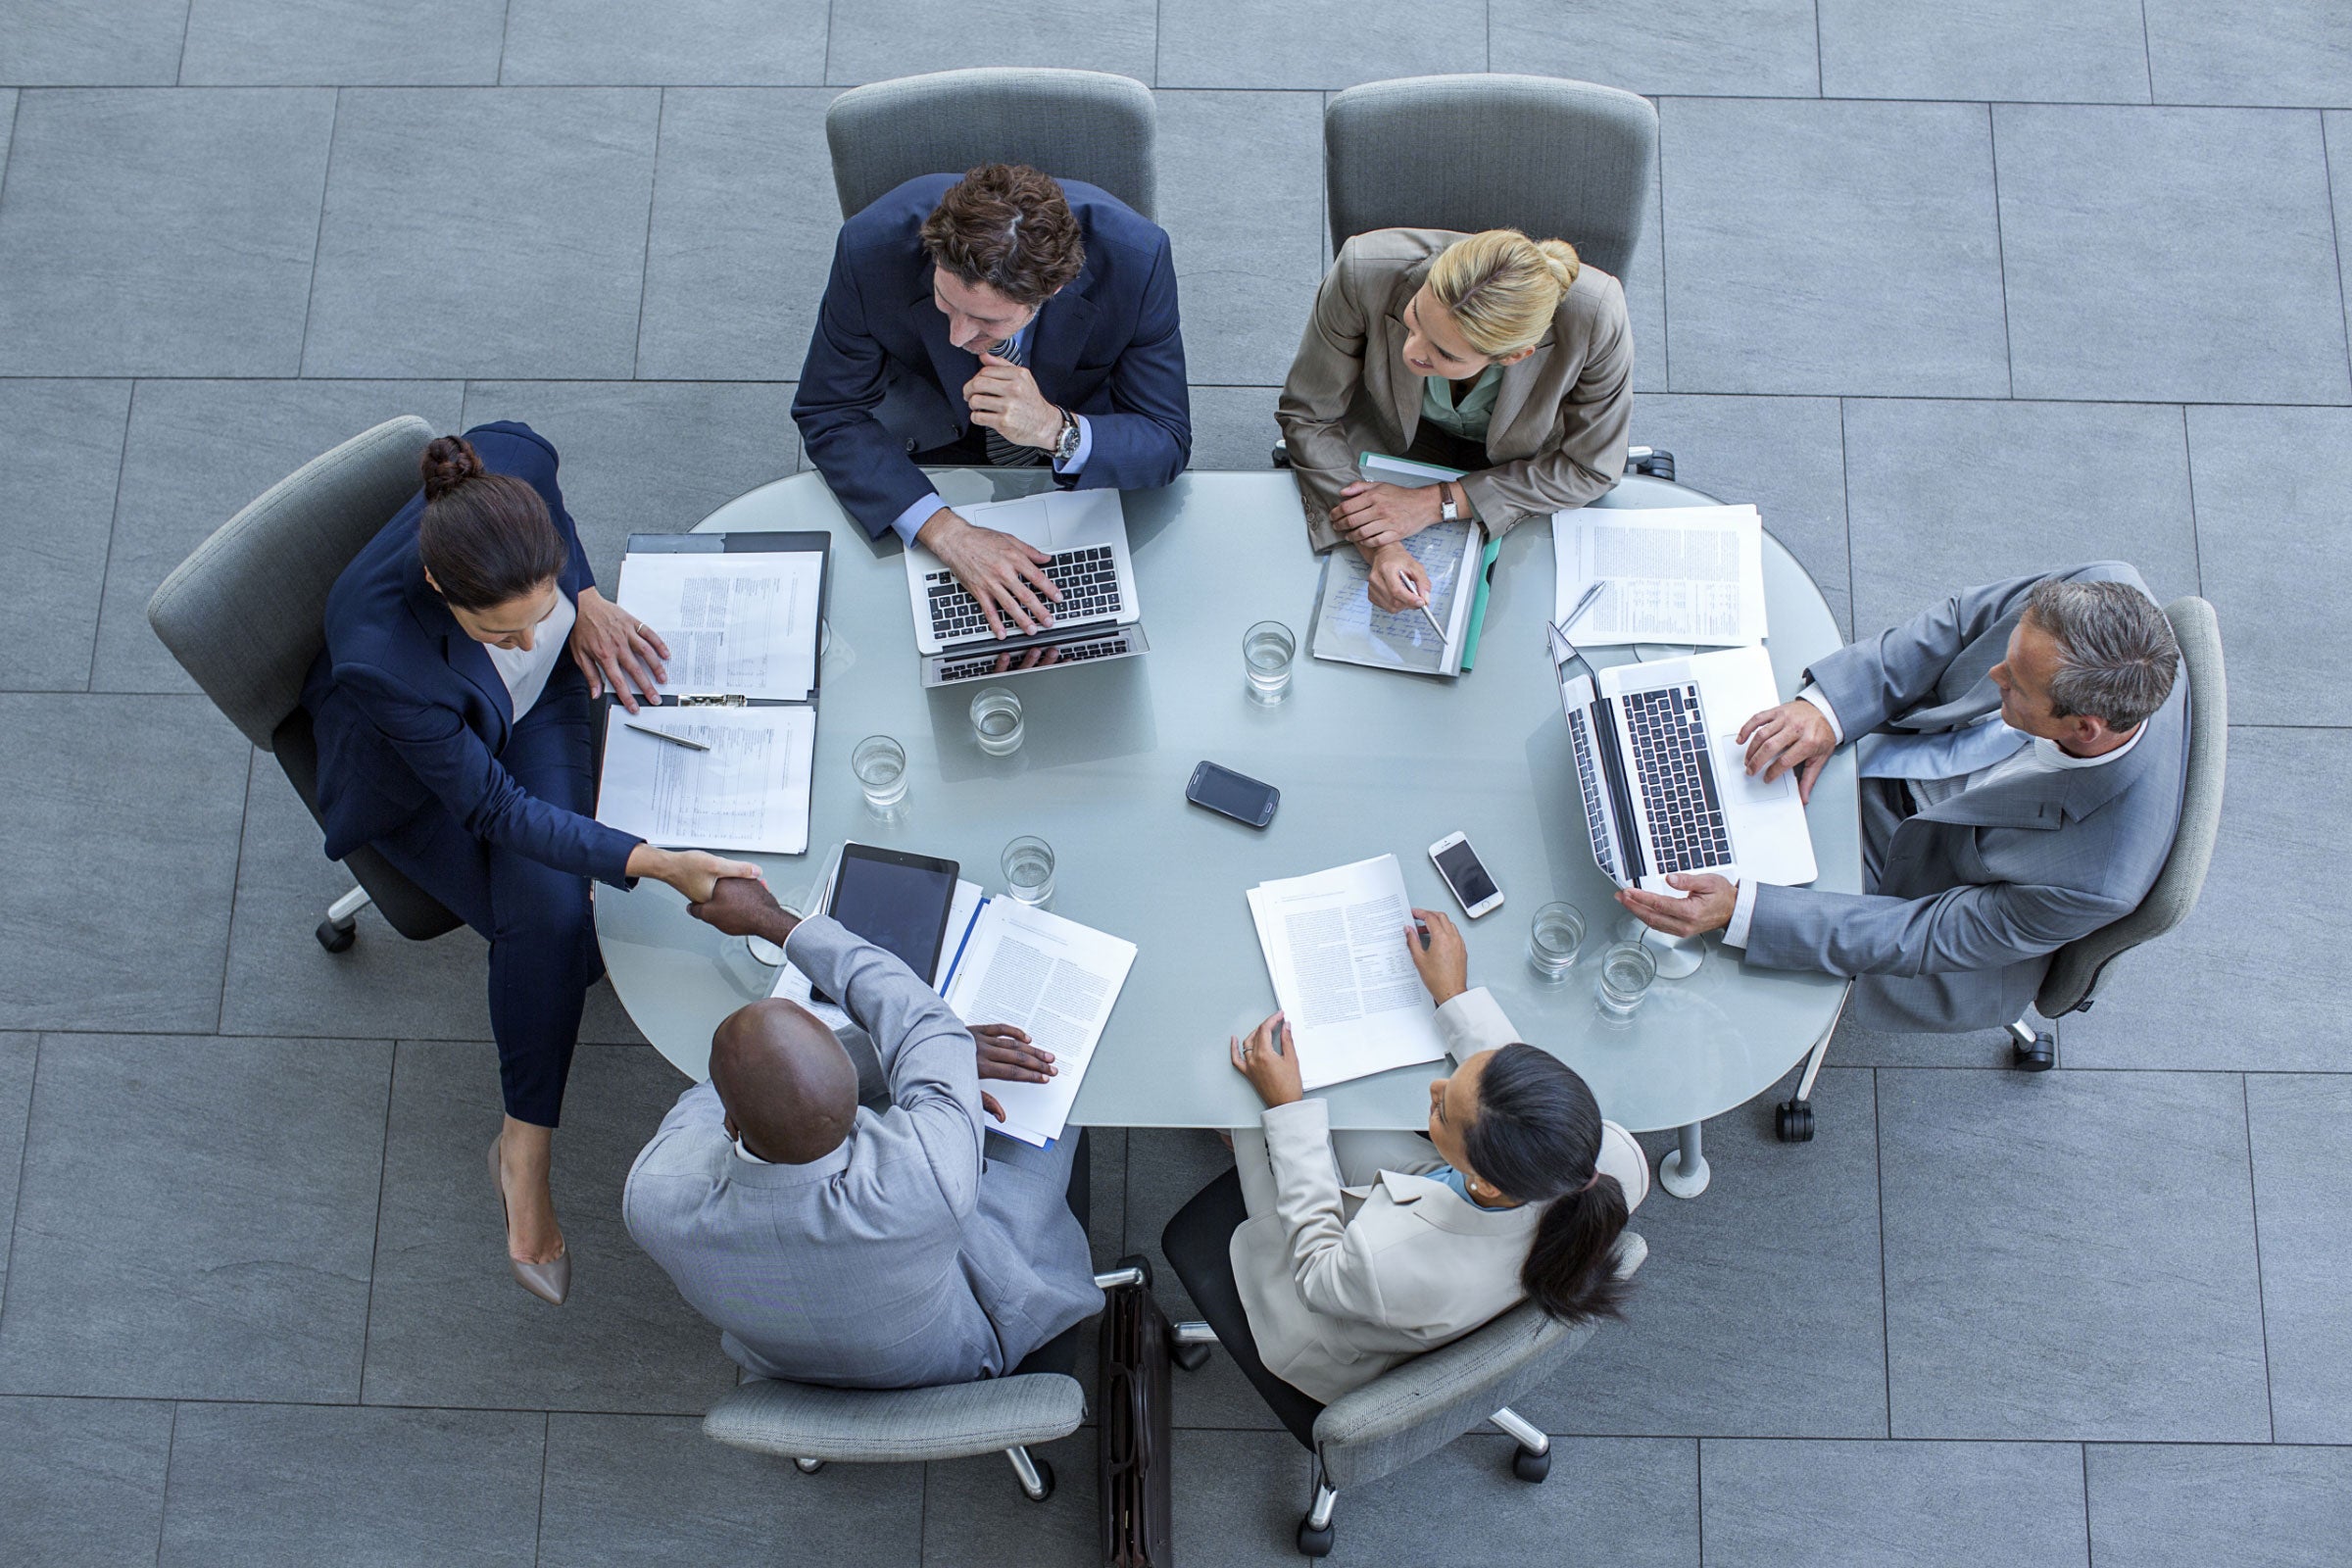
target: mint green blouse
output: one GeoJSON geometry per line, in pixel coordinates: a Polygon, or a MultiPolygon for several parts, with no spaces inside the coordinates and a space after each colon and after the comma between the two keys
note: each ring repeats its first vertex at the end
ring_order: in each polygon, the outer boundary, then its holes
{"type": "Polygon", "coordinates": [[[1458,404],[1454,401],[1452,382],[1443,375],[1426,376],[1422,417],[1458,438],[1484,443],[1499,386],[1500,367],[1490,365],[1478,377],[1458,404]]]}

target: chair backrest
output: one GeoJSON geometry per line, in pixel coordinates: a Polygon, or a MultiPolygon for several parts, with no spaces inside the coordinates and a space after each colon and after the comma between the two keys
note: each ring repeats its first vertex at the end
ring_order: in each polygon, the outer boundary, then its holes
{"type": "Polygon", "coordinates": [[[877,82],[844,92],[830,104],[825,122],[838,199],[845,220],[906,180],[925,174],[956,172],[990,162],[1024,164],[1061,179],[1076,179],[1104,189],[1147,218],[1153,217],[1155,108],[1149,88],[1129,77],[1096,72],[1032,68],[984,68],[943,72],[877,82]]]}
{"type": "Polygon", "coordinates": [[[201,688],[256,746],[269,752],[273,732],[298,704],[308,670],[324,644],[323,613],[328,593],[346,565],[419,487],[419,458],[434,431],[420,416],[403,416],[375,426],[313,460],[264,493],[205,540],[156,590],[147,607],[153,630],[201,688]]]}
{"type": "Polygon", "coordinates": [[[2107,965],[2122,953],[2173,930],[2188,915],[2197,901],[2211,861],[2220,823],[2226,774],[2228,701],[2224,659],[2215,611],[2205,599],[2191,596],[2174,601],[2165,612],[2176,632],[2188,690],[2185,778],[2179,829],[2165,864],[2147,895],[2132,913],[2058,950],[2040,987],[2035,1008],[2052,1018],[2090,1005],[2107,965]]]}
{"type": "Polygon", "coordinates": [[[1657,111],[1639,95],[1594,83],[1529,75],[1456,74],[1375,82],[1348,89],[1332,98],[1325,115],[1327,204],[1333,251],[1356,233],[1400,226],[1477,230],[1511,226],[1538,238],[1566,238],[1591,264],[1624,280],[1635,258],[1651,186],[1657,144],[1657,111]]]}
{"type": "Polygon", "coordinates": [[[835,1389],[761,1378],[747,1381],[723,1397],[704,1419],[705,1436],[723,1444],[783,1457],[845,1462],[912,1462],[962,1457],[1055,1440],[1077,1430],[1084,1418],[1084,1394],[1076,1379],[1057,1373],[1022,1373],[966,1384],[902,1391],[835,1389]]]}

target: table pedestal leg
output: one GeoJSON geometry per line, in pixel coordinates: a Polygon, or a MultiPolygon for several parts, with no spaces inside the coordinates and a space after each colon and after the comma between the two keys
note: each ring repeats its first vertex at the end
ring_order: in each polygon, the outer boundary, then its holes
{"type": "Polygon", "coordinates": [[[1705,1192],[1712,1174],[1701,1151],[1701,1123],[1693,1122],[1678,1129],[1678,1147],[1661,1156],[1658,1167],[1661,1184],[1668,1193],[1680,1199],[1691,1199],[1705,1192]]]}

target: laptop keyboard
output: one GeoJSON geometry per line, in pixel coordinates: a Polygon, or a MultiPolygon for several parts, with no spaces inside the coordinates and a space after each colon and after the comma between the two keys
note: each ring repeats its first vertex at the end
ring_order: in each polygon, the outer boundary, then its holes
{"type": "Polygon", "coordinates": [[[1728,864],[1732,857],[1695,683],[1681,686],[1627,694],[1621,701],[1634,744],[1634,766],[1648,822],[1653,875],[1728,864]]]}
{"type": "MultiPolygon", "coordinates": [[[[1102,545],[1056,554],[1043,571],[1062,595],[1062,603],[1052,609],[1056,626],[1115,616],[1124,612],[1112,546],[1102,545]]],[[[944,568],[924,574],[934,637],[944,645],[992,636],[978,601],[944,568]]]]}
{"type": "Polygon", "coordinates": [[[1053,644],[1016,652],[987,653],[942,664],[938,677],[943,684],[1050,667],[1058,667],[1127,653],[1132,644],[1124,632],[1076,642],[1053,644]],[[1049,657],[1029,658],[1032,654],[1049,657]]]}
{"type": "Polygon", "coordinates": [[[1597,865],[1614,881],[1621,877],[1610,849],[1611,841],[1606,826],[1600,792],[1602,785],[1595,762],[1586,714],[1581,710],[1572,710],[1568,717],[1588,828],[1597,865]]]}

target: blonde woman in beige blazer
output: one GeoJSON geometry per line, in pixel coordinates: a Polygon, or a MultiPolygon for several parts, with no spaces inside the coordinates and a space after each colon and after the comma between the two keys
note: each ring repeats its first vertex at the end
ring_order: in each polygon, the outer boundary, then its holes
{"type": "Polygon", "coordinates": [[[1428,577],[1401,545],[1412,533],[1450,517],[1472,517],[1494,538],[1528,517],[1582,505],[1610,488],[1622,474],[1632,402],[1633,348],[1623,290],[1617,278],[1580,262],[1572,246],[1560,240],[1534,241],[1515,230],[1386,229],[1349,238],[1326,277],[1278,403],[1278,416],[1316,552],[1350,543],[1373,564],[1373,599],[1390,611],[1427,602],[1428,577]],[[1411,487],[1360,481],[1356,460],[1369,451],[1469,470],[1458,483],[1411,487]]]}
{"type": "Polygon", "coordinates": [[[1324,1101],[1301,1097],[1297,1058],[1278,1014],[1228,1050],[1266,1103],[1259,1129],[1234,1135],[1247,1219],[1232,1233],[1229,1257],[1257,1354],[1269,1372],[1325,1404],[1410,1357],[1453,1341],[1531,1296],[1555,1316],[1574,1320],[1616,1313],[1622,1286],[1647,1250],[1624,1225],[1648,1191],[1647,1162],[1628,1131],[1602,1119],[1583,1079],[1551,1055],[1524,1043],[1489,992],[1467,987],[1466,953],[1457,928],[1443,912],[1414,909],[1428,942],[1403,938],[1432,995],[1455,1072],[1432,1084],[1429,1134],[1330,1132],[1324,1101]]]}

